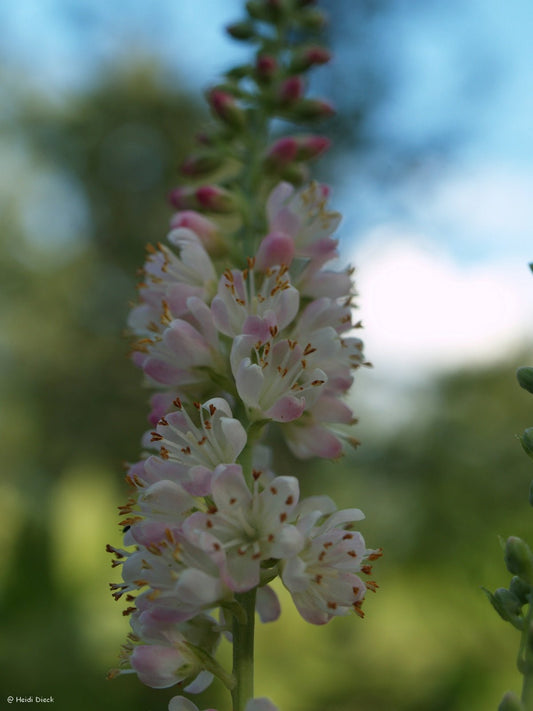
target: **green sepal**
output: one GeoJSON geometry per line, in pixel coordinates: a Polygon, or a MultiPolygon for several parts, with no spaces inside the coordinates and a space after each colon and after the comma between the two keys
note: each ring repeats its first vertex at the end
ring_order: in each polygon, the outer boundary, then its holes
{"type": "Polygon", "coordinates": [[[533,591],[533,587],[526,582],[521,578],[515,575],[511,580],[509,591],[516,596],[522,605],[528,604],[532,597],[533,591]]]}
{"type": "Polygon", "coordinates": [[[228,672],[208,653],[201,647],[187,641],[183,643],[193,652],[204,668],[222,681],[228,690],[231,690],[235,688],[236,682],[234,676],[228,672]]]}
{"type": "Polygon", "coordinates": [[[521,614],[521,605],[520,601],[515,595],[505,588],[500,588],[496,590],[494,594],[485,588],[482,588],[494,608],[503,620],[509,622],[517,629],[521,631],[524,627],[524,620],[521,614]]]}

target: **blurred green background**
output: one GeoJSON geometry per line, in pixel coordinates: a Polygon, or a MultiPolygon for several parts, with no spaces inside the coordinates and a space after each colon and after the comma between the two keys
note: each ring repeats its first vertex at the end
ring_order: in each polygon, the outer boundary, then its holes
{"type": "MultiPolygon", "coordinates": [[[[54,709],[155,711],[164,708],[174,692],[145,689],[134,677],[105,680],[129,627],[108,591],[108,583],[117,577],[104,550],[106,543],[120,544],[116,507],[125,501],[121,462],[136,459],[145,422],[147,393],[141,389],[139,374],[128,361],[128,343],[121,337],[146,243],[164,238],[170,213],[164,199],[199,127],[207,119],[199,96],[168,77],[154,58],[132,53],[130,60],[96,74],[91,82],[52,98],[27,72],[2,71],[0,81],[5,106],[0,117],[0,147],[3,160],[0,201],[1,420],[3,471],[0,481],[0,706],[8,695],[55,697],[54,709]]],[[[513,379],[516,367],[533,359],[525,353],[513,353],[506,362],[449,373],[408,391],[410,409],[395,427],[366,426],[363,447],[337,464],[303,464],[284,456],[280,472],[300,472],[304,494],[329,492],[340,506],[360,506],[368,516],[361,528],[370,546],[384,546],[386,556],[374,566],[380,590],[366,601],[366,619],[342,618],[316,629],[302,621],[281,589],[283,613],[278,622],[257,629],[257,694],[270,696],[283,711],[481,711],[496,707],[505,689],[520,687],[515,661],[519,635],[494,614],[480,587],[496,588],[509,582],[497,536],[520,535],[533,540],[527,493],[533,471],[514,435],[533,423],[532,401],[513,379]]],[[[329,131],[338,148],[317,174],[336,183],[335,160],[368,155],[373,143],[365,129],[387,83],[368,55],[355,59],[368,90],[341,104],[329,131]]],[[[397,181],[413,163],[448,151],[434,145],[401,151],[391,147],[397,181]]],[[[227,696],[215,685],[198,700],[199,708],[229,709],[227,696]]],[[[359,33],[366,26],[388,3],[359,3],[359,33]]],[[[338,2],[335,11],[349,13],[351,5],[338,2]]],[[[374,400],[388,402],[378,384],[374,400]]],[[[352,400],[358,411],[357,386],[352,400]]]]}

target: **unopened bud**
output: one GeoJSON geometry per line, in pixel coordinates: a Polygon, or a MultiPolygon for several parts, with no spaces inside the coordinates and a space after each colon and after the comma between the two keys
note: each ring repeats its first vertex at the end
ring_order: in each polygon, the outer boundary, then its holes
{"type": "Polygon", "coordinates": [[[530,602],[530,598],[532,598],[533,588],[518,576],[514,576],[511,580],[509,591],[515,595],[522,605],[524,605],[530,602]]]}
{"type": "Polygon", "coordinates": [[[331,117],[335,114],[335,110],[331,104],[325,101],[317,99],[301,99],[290,107],[290,118],[299,121],[310,121],[319,120],[331,117]]]}
{"type": "Polygon", "coordinates": [[[187,228],[194,232],[199,238],[206,249],[211,254],[220,254],[224,248],[224,243],[221,237],[219,229],[215,222],[193,210],[185,210],[175,213],[171,218],[170,223],[170,227],[174,229],[181,228],[187,228]]]}
{"type": "Polygon", "coordinates": [[[169,199],[172,205],[179,210],[203,210],[221,213],[232,212],[235,208],[235,197],[228,191],[216,185],[205,185],[198,188],[186,187],[180,187],[176,188],[169,193],[169,199]]]}
{"type": "Polygon", "coordinates": [[[324,47],[317,45],[313,45],[301,49],[294,53],[294,55],[290,64],[290,71],[297,73],[307,70],[314,66],[324,64],[330,61],[331,57],[331,52],[324,47]]]}
{"type": "Polygon", "coordinates": [[[277,72],[278,66],[276,59],[272,56],[267,54],[262,54],[257,57],[256,64],[256,72],[257,78],[261,81],[270,82],[277,72]]]}
{"type": "Polygon", "coordinates": [[[272,232],[265,236],[259,246],[256,258],[256,266],[259,270],[264,271],[274,266],[285,265],[289,267],[294,257],[295,247],[293,239],[289,236],[280,232],[272,232]]]}
{"type": "Polygon", "coordinates": [[[298,21],[300,26],[306,29],[317,31],[323,29],[327,22],[327,17],[323,11],[313,8],[309,8],[309,9],[302,11],[299,16],[298,21]]]}
{"type": "Polygon", "coordinates": [[[211,153],[205,153],[191,156],[185,160],[181,167],[181,173],[190,177],[198,177],[207,175],[213,172],[219,168],[223,161],[222,156],[211,153]]]}
{"type": "Polygon", "coordinates": [[[168,199],[173,206],[178,209],[188,209],[196,207],[197,202],[194,189],[190,187],[179,187],[170,191],[168,195],[168,199]]]}
{"type": "Polygon", "coordinates": [[[498,588],[493,595],[488,590],[484,590],[493,606],[498,613],[504,620],[509,622],[519,629],[523,629],[523,618],[521,614],[522,605],[519,599],[511,591],[504,588],[498,588]]]}
{"type": "Polygon", "coordinates": [[[529,584],[533,584],[533,557],[527,544],[522,539],[512,536],[507,539],[505,547],[504,558],[507,569],[512,574],[518,576],[524,580],[529,584]]]}
{"type": "Polygon", "coordinates": [[[292,76],[285,80],[279,87],[278,98],[283,105],[291,105],[302,98],[305,91],[305,83],[302,77],[298,76],[292,76]]]}
{"type": "Polygon", "coordinates": [[[289,164],[297,158],[298,146],[296,138],[288,136],[280,139],[272,145],[267,154],[266,163],[268,167],[281,168],[289,164]]]}
{"type": "Polygon", "coordinates": [[[519,436],[520,441],[525,452],[533,459],[533,426],[525,430],[522,435],[519,436]]]}
{"type": "Polygon", "coordinates": [[[331,142],[325,137],[317,135],[301,135],[284,137],[275,142],[268,151],[265,163],[267,167],[278,170],[284,168],[293,162],[310,160],[316,158],[329,148],[331,142]]]}
{"type": "Polygon", "coordinates": [[[533,393],[533,367],[524,366],[519,368],[516,373],[517,379],[521,387],[527,390],[528,392],[533,393]]]}
{"type": "Polygon", "coordinates": [[[229,35],[235,39],[240,40],[247,40],[255,36],[255,32],[253,23],[248,21],[244,21],[231,24],[226,29],[229,35]]]}
{"type": "Polygon", "coordinates": [[[246,4],[246,8],[250,16],[255,19],[270,22],[277,22],[283,17],[288,8],[286,0],[249,0],[246,4]]]}
{"type": "Polygon", "coordinates": [[[511,691],[507,691],[503,697],[498,707],[498,711],[524,711],[524,708],[519,698],[511,691]]]}
{"type": "Polygon", "coordinates": [[[205,185],[196,189],[195,196],[199,207],[208,211],[222,213],[232,212],[236,207],[234,195],[225,189],[215,185],[205,185]]]}
{"type": "Polygon", "coordinates": [[[208,93],[207,98],[210,106],[214,114],[218,117],[226,124],[236,129],[242,129],[245,124],[245,116],[244,112],[238,105],[234,97],[229,93],[220,89],[215,88],[208,93]]]}

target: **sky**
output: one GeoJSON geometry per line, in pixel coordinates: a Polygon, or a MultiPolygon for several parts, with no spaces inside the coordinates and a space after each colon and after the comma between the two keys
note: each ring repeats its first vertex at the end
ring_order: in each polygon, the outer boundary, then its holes
{"type": "MultiPolygon", "coordinates": [[[[388,96],[374,118],[373,130],[387,145],[396,141],[412,146],[441,143],[453,138],[454,151],[448,161],[432,160],[430,153],[397,184],[385,190],[370,179],[364,163],[349,171],[340,163],[338,184],[332,184],[334,205],[345,217],[340,233],[343,258],[356,263],[367,356],[374,363],[377,377],[414,382],[460,366],[492,362],[521,347],[532,346],[533,280],[527,265],[533,258],[533,3],[529,0],[514,0],[512,7],[503,0],[394,0],[391,11],[375,17],[364,40],[370,43],[379,37],[382,50],[380,59],[390,78],[388,96]]],[[[0,0],[0,59],[4,71],[30,73],[35,83],[60,96],[90,80],[97,68],[136,53],[153,54],[194,89],[200,91],[222,71],[243,58],[243,49],[224,36],[223,26],[241,16],[239,0],[132,0],[127,3],[110,0],[0,0]]],[[[345,44],[335,48],[340,70],[349,73],[349,32],[345,44]]]]}

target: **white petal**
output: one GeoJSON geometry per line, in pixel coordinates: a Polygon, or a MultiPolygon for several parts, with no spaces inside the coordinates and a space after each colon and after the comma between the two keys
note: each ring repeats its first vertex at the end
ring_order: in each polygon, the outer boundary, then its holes
{"type": "Polygon", "coordinates": [[[281,606],[277,594],[269,585],[257,588],[256,608],[262,623],[272,622],[277,620],[281,613],[281,606]]]}
{"type": "Polygon", "coordinates": [[[247,439],[247,435],[241,423],[237,419],[226,417],[222,417],[220,420],[220,424],[226,443],[230,448],[231,461],[234,461],[245,447],[247,439]]]}
{"type": "Polygon", "coordinates": [[[197,706],[193,702],[186,698],[181,696],[177,696],[172,698],[169,702],[168,711],[199,711],[197,706]]]}
{"type": "Polygon", "coordinates": [[[251,359],[248,357],[241,361],[235,374],[236,385],[239,394],[244,403],[249,407],[259,408],[259,399],[264,383],[264,376],[261,368],[259,365],[251,363],[251,359]]]}

